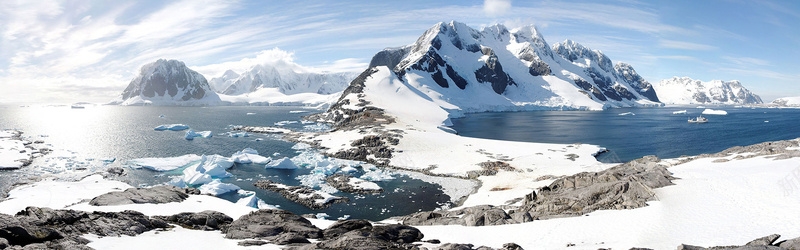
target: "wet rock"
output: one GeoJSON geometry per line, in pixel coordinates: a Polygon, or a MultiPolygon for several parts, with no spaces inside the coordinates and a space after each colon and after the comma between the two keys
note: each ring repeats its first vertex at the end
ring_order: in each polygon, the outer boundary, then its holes
{"type": "Polygon", "coordinates": [[[157,204],[175,202],[180,202],[189,197],[189,193],[196,193],[191,189],[184,189],[169,185],[165,185],[148,188],[130,188],[124,191],[118,192],[112,192],[101,195],[92,199],[89,204],[95,206],[105,206],[131,204],[157,204]]]}
{"type": "Polygon", "coordinates": [[[262,209],[247,214],[234,221],[227,227],[222,230],[226,238],[233,239],[267,239],[271,240],[285,233],[294,233],[306,238],[317,239],[322,237],[322,231],[304,218],[288,211],[277,209],[272,210],[268,209],[262,209]]]}
{"type": "Polygon", "coordinates": [[[219,230],[233,222],[232,218],[222,213],[214,211],[207,210],[199,213],[193,213],[187,212],[169,216],[155,216],[155,218],[187,228],[191,229],[208,231],[219,230]]]}
{"type": "Polygon", "coordinates": [[[330,207],[333,203],[340,203],[349,201],[349,198],[345,197],[332,196],[332,195],[307,187],[299,186],[290,186],[268,180],[260,180],[254,183],[255,187],[272,191],[277,192],[288,199],[312,209],[322,209],[330,207]]]}

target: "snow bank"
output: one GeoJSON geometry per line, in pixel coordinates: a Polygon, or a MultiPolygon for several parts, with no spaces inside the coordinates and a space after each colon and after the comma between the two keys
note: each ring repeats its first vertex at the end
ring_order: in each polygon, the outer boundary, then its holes
{"type": "Polygon", "coordinates": [[[160,125],[154,128],[155,131],[162,131],[167,130],[176,131],[180,131],[185,130],[190,128],[186,125],[182,124],[168,124],[166,125],[160,125]]]}
{"type": "Polygon", "coordinates": [[[25,147],[25,141],[11,138],[19,135],[19,132],[13,131],[0,131],[0,170],[5,169],[17,169],[23,166],[23,161],[28,161],[31,157],[30,150],[25,147]]]}
{"type": "Polygon", "coordinates": [[[184,155],[176,157],[156,158],[140,158],[131,160],[126,163],[131,165],[135,168],[141,168],[141,167],[149,169],[156,171],[170,171],[187,165],[193,162],[201,160],[201,156],[193,154],[184,155]]]}
{"type": "Polygon", "coordinates": [[[717,110],[709,109],[705,109],[702,113],[702,114],[711,115],[727,115],[727,112],[723,110],[717,110]]]}

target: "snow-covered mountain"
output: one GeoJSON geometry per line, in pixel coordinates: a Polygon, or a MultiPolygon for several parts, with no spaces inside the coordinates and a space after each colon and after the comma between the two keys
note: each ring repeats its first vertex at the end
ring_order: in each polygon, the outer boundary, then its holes
{"type": "MultiPolygon", "coordinates": [[[[511,30],[500,24],[477,30],[459,22],[437,23],[425,32],[415,43],[403,47],[386,49],[377,53],[372,59],[369,69],[355,80],[329,113],[341,108],[359,109],[368,103],[382,109],[387,108],[377,105],[393,98],[387,97],[406,91],[422,98],[422,102],[430,102],[443,109],[452,117],[468,112],[555,109],[599,109],[617,107],[660,105],[651,84],[638,75],[631,66],[623,63],[613,65],[611,60],[600,51],[590,49],[569,40],[550,46],[533,25],[511,30]]],[[[409,99],[399,103],[391,104],[421,113],[409,99]]],[[[352,111],[340,110],[345,114],[352,111]]]]}
{"type": "Polygon", "coordinates": [[[209,84],[212,90],[213,90],[218,93],[221,93],[237,79],[238,79],[240,75],[232,70],[228,70],[224,72],[222,76],[213,78],[209,80],[209,84]]]}
{"type": "Polygon", "coordinates": [[[670,79],[664,79],[654,85],[657,95],[663,103],[674,104],[758,104],[762,103],[761,98],[747,89],[738,81],[727,81],[715,80],[708,82],[704,82],[686,77],[674,77],[670,79]]]}
{"type": "Polygon", "coordinates": [[[783,107],[800,107],[800,96],[795,96],[797,97],[788,97],[778,98],[772,101],[772,104],[783,107]]]}
{"type": "Polygon", "coordinates": [[[216,105],[220,104],[220,99],[218,95],[211,90],[205,77],[195,71],[188,68],[183,62],[175,60],[170,60],[160,59],[155,62],[147,64],[142,67],[138,76],[134,78],[121,95],[121,101],[117,103],[124,105],[179,105],[183,106],[198,105],[216,105]]]}
{"type": "Polygon", "coordinates": [[[305,72],[298,67],[294,67],[286,63],[279,62],[274,64],[262,64],[256,65],[239,75],[232,71],[227,71],[220,77],[211,79],[213,88],[219,93],[227,95],[239,95],[251,93],[266,88],[277,88],[280,93],[290,95],[302,93],[314,93],[326,95],[343,91],[357,74],[348,72],[332,73],[305,72]]]}

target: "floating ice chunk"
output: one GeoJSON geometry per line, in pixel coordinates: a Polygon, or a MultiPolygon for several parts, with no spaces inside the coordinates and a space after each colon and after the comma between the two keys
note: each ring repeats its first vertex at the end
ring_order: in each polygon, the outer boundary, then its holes
{"type": "Polygon", "coordinates": [[[312,174],[297,176],[296,179],[299,180],[301,185],[307,187],[316,188],[325,183],[325,181],[327,176],[321,173],[310,173],[312,174]]]}
{"type": "Polygon", "coordinates": [[[702,113],[702,114],[711,115],[727,115],[727,112],[723,110],[717,110],[709,109],[705,109],[702,113]]]}
{"type": "Polygon", "coordinates": [[[260,201],[263,202],[263,201],[254,195],[252,195],[242,198],[240,198],[236,203],[237,205],[241,205],[256,208],[258,208],[258,205],[260,201]]]}
{"type": "Polygon", "coordinates": [[[222,183],[219,179],[215,179],[210,182],[203,185],[198,188],[202,194],[209,194],[215,196],[239,190],[241,188],[233,184],[227,183],[222,183]]]}
{"type": "Polygon", "coordinates": [[[175,176],[166,184],[171,185],[181,188],[185,188],[188,187],[183,179],[183,177],[179,176],[175,176]]]}
{"type": "Polygon", "coordinates": [[[183,172],[184,176],[183,179],[186,184],[193,186],[205,184],[211,182],[214,177],[219,178],[230,177],[232,175],[225,170],[233,166],[233,161],[227,158],[217,155],[213,155],[209,156],[203,155],[199,162],[186,168],[183,172]]]}
{"type": "Polygon", "coordinates": [[[256,115],[256,113],[252,113],[248,112],[250,113],[246,113],[246,115],[256,115]]]}
{"type": "Polygon", "coordinates": [[[698,106],[696,108],[700,109],[704,109],[707,107],[703,106],[698,106]]]}
{"type": "Polygon", "coordinates": [[[623,116],[630,115],[632,116],[636,114],[632,112],[624,112],[626,113],[621,113],[617,115],[623,116]]]}
{"type": "Polygon", "coordinates": [[[358,171],[357,169],[351,166],[346,166],[340,169],[339,168],[339,172],[346,174],[350,174],[354,173],[358,171]]]}
{"type": "Polygon", "coordinates": [[[184,172],[184,176],[183,179],[185,184],[195,186],[200,185],[211,182],[213,179],[211,176],[206,174],[194,171],[195,172],[184,172]]]}
{"type": "Polygon", "coordinates": [[[298,143],[294,145],[291,148],[295,150],[304,150],[309,149],[312,147],[308,144],[304,143],[298,143]]]}
{"type": "Polygon", "coordinates": [[[680,111],[676,111],[672,113],[674,114],[688,114],[687,110],[682,110],[680,111]]]}
{"type": "Polygon", "coordinates": [[[261,138],[257,138],[253,141],[263,141],[263,139],[261,138]]]}
{"type": "Polygon", "coordinates": [[[285,157],[280,159],[269,162],[266,166],[266,168],[285,169],[296,169],[298,168],[292,160],[287,157],[285,157]]]}
{"type": "Polygon", "coordinates": [[[231,157],[235,163],[246,164],[254,163],[255,164],[266,164],[273,160],[269,157],[260,156],[256,150],[251,148],[246,148],[239,152],[234,153],[231,157]]]}
{"type": "Polygon", "coordinates": [[[318,219],[322,220],[326,219],[330,217],[328,214],[324,213],[318,213],[314,216],[318,219]]]}
{"type": "Polygon", "coordinates": [[[193,162],[201,160],[202,157],[195,154],[189,154],[181,156],[176,157],[156,158],[144,158],[134,159],[127,162],[127,164],[131,164],[140,167],[142,167],[156,171],[168,171],[176,169],[187,165],[193,162]]]}
{"type": "Polygon", "coordinates": [[[769,123],[769,121],[764,121],[764,123],[769,123]]]}
{"type": "Polygon", "coordinates": [[[382,188],[377,184],[376,183],[357,178],[353,177],[351,177],[348,182],[348,184],[352,186],[354,189],[359,190],[366,190],[371,191],[378,190],[382,190],[382,188]]]}
{"type": "Polygon", "coordinates": [[[346,220],[350,218],[352,216],[348,215],[343,215],[343,216],[336,218],[339,220],[346,220]]]}
{"type": "Polygon", "coordinates": [[[292,110],[294,111],[290,111],[289,113],[294,113],[292,114],[297,113],[306,113],[311,111],[299,110],[292,110]]]}
{"type": "Polygon", "coordinates": [[[272,156],[278,156],[282,155],[278,152],[276,152],[272,154],[274,155],[272,156]]]}
{"type": "Polygon", "coordinates": [[[298,123],[298,121],[282,121],[278,122],[275,122],[274,125],[277,126],[285,126],[285,125],[298,123]]]}
{"type": "Polygon", "coordinates": [[[167,117],[163,114],[159,115],[160,118],[164,118],[167,117]]]}
{"type": "Polygon", "coordinates": [[[226,132],[225,135],[227,135],[229,137],[249,137],[249,134],[246,132],[236,132],[230,131],[232,132],[226,132]]]}
{"type": "Polygon", "coordinates": [[[395,179],[395,178],[391,172],[381,169],[375,169],[377,170],[372,170],[367,172],[360,177],[360,179],[371,181],[383,181],[395,179]]]}
{"type": "Polygon", "coordinates": [[[188,140],[192,140],[196,137],[199,137],[208,138],[212,137],[212,132],[210,131],[204,131],[196,132],[191,129],[189,129],[185,134],[185,139],[188,140]]]}
{"type": "Polygon", "coordinates": [[[167,125],[160,125],[154,128],[154,130],[159,131],[169,130],[174,131],[180,131],[185,130],[190,128],[186,125],[182,124],[169,124],[167,125]]]}

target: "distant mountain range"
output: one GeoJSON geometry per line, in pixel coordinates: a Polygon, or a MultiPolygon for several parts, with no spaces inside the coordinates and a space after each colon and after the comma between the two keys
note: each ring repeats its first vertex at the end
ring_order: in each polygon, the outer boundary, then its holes
{"type": "MultiPolygon", "coordinates": [[[[684,77],[663,80],[654,85],[642,78],[631,65],[620,62],[615,64],[603,53],[569,40],[550,46],[534,25],[510,30],[499,24],[478,30],[454,21],[447,23],[438,23],[426,31],[415,43],[401,47],[383,49],[372,58],[367,72],[386,70],[392,73],[386,82],[397,81],[456,116],[466,112],[560,109],[587,109],[594,110],[617,107],[652,106],[667,104],[753,104],[762,102],[760,98],[745,88],[737,81],[726,82],[720,81],[703,82],[684,77]]],[[[125,105],[213,105],[224,104],[313,105],[336,102],[339,93],[355,83],[356,73],[309,72],[298,65],[284,62],[254,65],[243,73],[229,70],[209,81],[198,73],[189,69],[181,61],[160,59],[143,67],[139,76],[133,79],[117,103],[125,105]]],[[[348,99],[346,91],[337,102],[348,99]]]]}
{"type": "Polygon", "coordinates": [[[656,91],[661,101],[667,104],[758,104],[763,103],[761,98],[747,89],[738,81],[727,81],[715,80],[708,82],[704,82],[686,77],[674,77],[670,79],[665,79],[654,85],[656,91]]]}

